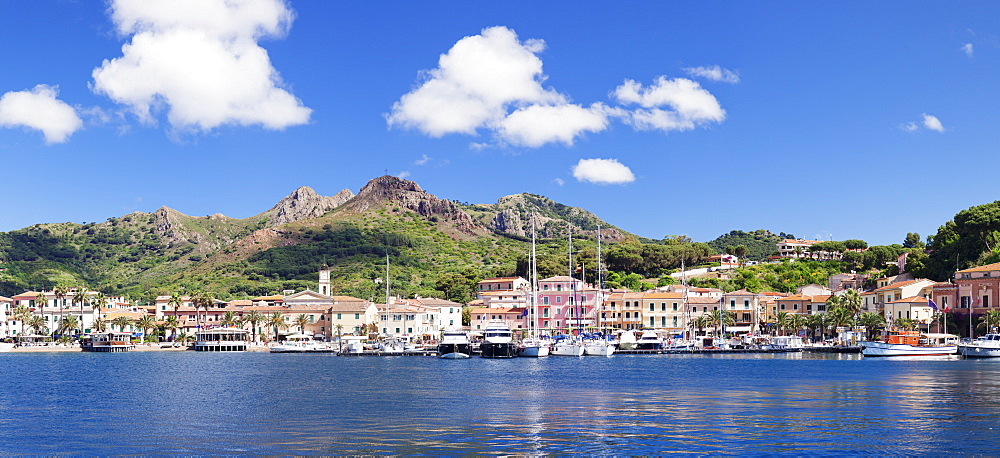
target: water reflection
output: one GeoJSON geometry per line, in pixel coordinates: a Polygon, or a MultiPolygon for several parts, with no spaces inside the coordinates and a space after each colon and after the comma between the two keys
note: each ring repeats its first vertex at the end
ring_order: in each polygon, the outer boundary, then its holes
{"type": "Polygon", "coordinates": [[[887,454],[1000,453],[993,440],[1000,400],[1000,361],[862,359],[856,355],[620,355],[610,358],[567,358],[445,361],[432,358],[342,358],[325,355],[138,353],[134,354],[0,355],[4,390],[0,392],[0,439],[9,453],[332,454],[660,454],[678,452],[697,454],[887,454]]]}

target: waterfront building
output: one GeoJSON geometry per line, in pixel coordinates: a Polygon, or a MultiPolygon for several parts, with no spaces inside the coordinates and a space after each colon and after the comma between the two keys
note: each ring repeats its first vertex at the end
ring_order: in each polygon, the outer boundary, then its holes
{"type": "Polygon", "coordinates": [[[529,297],[529,293],[524,290],[494,290],[492,291],[486,291],[477,293],[477,303],[485,307],[492,308],[524,308],[528,307],[529,297]]]}
{"type": "MultiPolygon", "coordinates": [[[[10,306],[11,310],[20,305],[26,306],[36,315],[41,315],[50,334],[58,329],[60,321],[69,316],[75,316],[80,324],[82,323],[84,333],[94,332],[95,309],[92,303],[94,298],[98,293],[94,291],[82,291],[72,288],[61,297],[56,295],[55,291],[27,291],[12,297],[10,306]],[[74,300],[78,297],[82,297],[84,301],[74,300]],[[44,300],[40,298],[44,295],[44,300]]],[[[112,297],[100,308],[103,310],[116,307],[126,310],[135,308],[119,297],[112,297]],[[124,308],[117,304],[125,304],[124,308]]],[[[20,323],[15,331],[20,332],[20,323]]]]}
{"type": "Polygon", "coordinates": [[[642,327],[677,334],[682,332],[686,327],[683,293],[671,292],[648,292],[642,294],[640,301],[641,319],[642,327]]]}
{"type": "Polygon", "coordinates": [[[884,313],[886,304],[904,298],[915,297],[913,296],[925,297],[929,296],[936,282],[926,279],[908,279],[889,283],[890,279],[878,279],[876,284],[883,285],[872,290],[861,293],[862,303],[862,312],[884,313]]]}
{"type": "Polygon", "coordinates": [[[912,296],[914,297],[901,298],[885,304],[884,311],[887,322],[891,327],[897,320],[904,319],[910,319],[918,322],[923,329],[927,330],[934,317],[934,310],[928,304],[927,298],[919,296],[912,296]]]}
{"type": "Polygon", "coordinates": [[[384,304],[377,307],[380,311],[378,327],[382,334],[417,336],[429,338],[435,338],[444,329],[462,327],[462,304],[442,299],[418,297],[411,299],[396,299],[387,310],[384,304]]]}
{"type": "Polygon", "coordinates": [[[543,328],[549,328],[561,332],[568,332],[572,330],[596,328],[596,321],[600,291],[578,279],[567,276],[554,276],[539,281],[538,301],[539,317],[543,328]]]}
{"type": "Polygon", "coordinates": [[[13,315],[14,307],[12,298],[0,296],[0,321],[2,321],[2,328],[0,328],[0,337],[4,338],[16,335],[20,328],[20,323],[13,315]]]}
{"type": "Polygon", "coordinates": [[[958,303],[954,310],[964,313],[983,314],[993,309],[997,309],[1000,304],[1000,262],[957,271],[955,275],[955,284],[957,285],[958,303]]]}
{"type": "Polygon", "coordinates": [[[477,283],[477,296],[481,293],[500,291],[523,291],[530,288],[530,284],[526,279],[519,277],[510,277],[488,278],[477,283]]]}
{"type": "Polygon", "coordinates": [[[528,328],[527,321],[527,317],[528,313],[527,309],[521,308],[502,309],[479,307],[470,310],[470,329],[473,331],[481,331],[486,329],[487,323],[493,320],[498,320],[502,321],[513,331],[525,330],[528,328]]]}
{"type": "Polygon", "coordinates": [[[727,327],[727,331],[738,333],[745,333],[754,332],[759,328],[759,324],[764,310],[761,306],[760,296],[745,289],[723,294],[722,301],[724,310],[733,314],[735,322],[733,326],[727,327]]]}

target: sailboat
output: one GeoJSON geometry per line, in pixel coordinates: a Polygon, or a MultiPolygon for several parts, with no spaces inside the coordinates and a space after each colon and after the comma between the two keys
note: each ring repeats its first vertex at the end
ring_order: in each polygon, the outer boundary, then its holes
{"type": "MultiPolygon", "coordinates": [[[[550,354],[553,356],[583,356],[585,352],[585,348],[580,341],[572,336],[565,338],[557,339],[556,343],[552,345],[550,354]]],[[[569,256],[569,278],[572,283],[573,287],[572,305],[575,311],[577,301],[576,286],[575,278],[573,276],[572,243],[572,230],[567,221],[569,236],[568,252],[569,256]]],[[[579,320],[579,313],[574,312],[574,316],[579,320]]]]}
{"type": "Polygon", "coordinates": [[[536,293],[538,289],[537,278],[536,254],[535,215],[532,213],[532,248],[530,264],[530,274],[531,282],[529,300],[530,315],[529,318],[529,337],[520,342],[517,349],[517,356],[522,357],[543,357],[549,355],[550,349],[547,343],[537,336],[538,322],[538,315],[536,293]]]}
{"type": "Polygon", "coordinates": [[[385,310],[386,321],[385,336],[382,337],[381,341],[376,344],[375,348],[382,354],[399,354],[404,352],[404,344],[399,340],[398,336],[393,336],[389,331],[389,324],[392,317],[390,310],[391,305],[390,288],[389,254],[387,247],[386,256],[386,305],[385,310]]]}
{"type": "MultiPolygon", "coordinates": [[[[612,356],[616,349],[603,333],[599,332],[595,338],[587,340],[584,346],[584,354],[587,356],[603,356],[607,357],[612,356]]],[[[595,297],[595,301],[597,305],[595,309],[595,318],[598,330],[600,330],[600,309],[603,304],[602,264],[601,263],[601,238],[600,225],[598,225],[597,266],[597,289],[595,297]]]]}

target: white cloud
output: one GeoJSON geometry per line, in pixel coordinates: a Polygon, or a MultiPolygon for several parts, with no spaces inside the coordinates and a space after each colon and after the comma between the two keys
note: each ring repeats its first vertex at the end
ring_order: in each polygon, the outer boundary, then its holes
{"type": "Polygon", "coordinates": [[[629,168],[615,159],[581,159],[572,169],[573,176],[579,181],[600,184],[623,184],[635,181],[635,176],[629,168]]]}
{"type": "Polygon", "coordinates": [[[280,129],[309,122],[311,111],[286,89],[278,73],[271,64],[268,53],[256,43],[262,38],[281,38],[286,34],[295,16],[284,0],[173,0],[152,2],[145,0],[113,0],[111,4],[112,19],[121,34],[131,35],[131,40],[122,47],[123,56],[104,62],[92,72],[92,89],[127,107],[145,123],[154,123],[156,112],[166,109],[168,122],[176,129],[206,131],[222,125],[260,125],[269,129],[280,129]]]}
{"type": "Polygon", "coordinates": [[[411,172],[407,171],[400,171],[397,175],[397,177],[401,179],[405,179],[411,176],[411,172]]]}
{"type": "Polygon", "coordinates": [[[723,82],[735,84],[740,82],[740,78],[737,72],[723,68],[717,65],[709,67],[694,67],[684,68],[684,71],[693,77],[700,77],[712,81],[719,82],[723,82]]]}
{"type": "Polygon", "coordinates": [[[932,115],[922,114],[923,118],[923,123],[924,127],[930,130],[943,133],[945,130],[942,124],[938,118],[932,115]]]}
{"type": "Polygon", "coordinates": [[[619,102],[627,104],[638,104],[643,108],[634,110],[632,114],[625,118],[625,122],[640,130],[654,129],[663,131],[688,130],[712,122],[723,122],[726,114],[715,97],[696,82],[683,78],[670,79],[661,75],[652,86],[645,87],[636,81],[628,80],[614,90],[613,95],[619,102]],[[661,109],[667,106],[670,110],[661,109]]]}
{"type": "Polygon", "coordinates": [[[389,126],[416,129],[432,137],[454,134],[476,135],[479,129],[491,130],[504,141],[520,146],[536,147],[555,142],[571,145],[576,137],[585,132],[599,132],[607,127],[607,113],[597,105],[586,108],[568,102],[567,97],[542,85],[546,78],[542,71],[542,61],[537,55],[546,47],[541,40],[520,41],[515,32],[505,27],[492,27],[483,30],[480,35],[466,37],[458,41],[447,53],[440,56],[438,68],[423,73],[425,81],[417,88],[401,97],[386,116],[389,126]]]}
{"type": "Polygon", "coordinates": [[[562,186],[566,183],[560,178],[555,178],[552,182],[559,186],[562,186]]]}
{"type": "Polygon", "coordinates": [[[72,133],[82,128],[83,124],[75,109],[64,102],[57,99],[58,87],[39,84],[29,91],[6,92],[0,99],[0,126],[9,128],[24,127],[41,131],[45,138],[45,142],[49,144],[66,142],[72,133]]]}
{"type": "Polygon", "coordinates": [[[965,43],[961,48],[962,51],[969,57],[973,57],[974,53],[974,48],[972,43],[965,43]]]}
{"type": "Polygon", "coordinates": [[[420,166],[427,164],[431,159],[430,157],[425,154],[423,154],[420,159],[416,160],[413,164],[420,166]]]}
{"type": "Polygon", "coordinates": [[[509,143],[519,146],[540,147],[548,143],[558,142],[571,147],[575,138],[585,132],[599,132],[605,130],[608,124],[607,108],[600,104],[596,104],[587,109],[574,104],[556,105],[532,105],[515,111],[500,122],[499,136],[509,143]]]}
{"type": "Polygon", "coordinates": [[[900,124],[899,128],[904,131],[909,132],[914,132],[918,130],[919,126],[914,122],[910,122],[908,123],[900,124]]]}

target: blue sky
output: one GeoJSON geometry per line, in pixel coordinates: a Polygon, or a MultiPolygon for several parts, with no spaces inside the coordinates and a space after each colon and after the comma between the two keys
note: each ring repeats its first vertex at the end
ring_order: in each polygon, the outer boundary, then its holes
{"type": "Polygon", "coordinates": [[[370,179],[386,173],[408,177],[439,197],[474,203],[492,203],[502,196],[527,191],[587,209],[625,230],[653,239],[680,233],[705,242],[733,229],[786,231],[802,238],[864,239],[873,244],[900,243],[908,231],[928,236],[961,209],[1000,199],[992,172],[1000,139],[1000,4],[989,2],[373,2],[249,0],[241,4],[202,0],[97,2],[48,0],[32,2],[0,1],[0,154],[4,168],[0,230],[12,230],[38,223],[101,221],[137,210],[151,212],[164,205],[196,217],[219,212],[238,219],[262,212],[302,184],[329,196],[346,187],[356,192],[370,179]]]}

